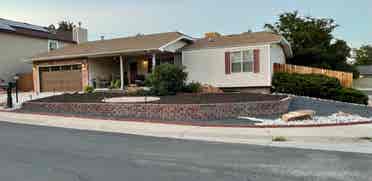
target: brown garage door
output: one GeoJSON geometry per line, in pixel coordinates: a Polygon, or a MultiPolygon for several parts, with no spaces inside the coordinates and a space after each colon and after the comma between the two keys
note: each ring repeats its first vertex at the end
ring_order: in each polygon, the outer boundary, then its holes
{"type": "Polygon", "coordinates": [[[79,65],[67,65],[63,66],[59,66],[45,67],[40,68],[40,75],[41,91],[44,92],[48,92],[55,91],[59,92],[72,91],[81,91],[82,89],[82,77],[81,66],[79,65]]]}

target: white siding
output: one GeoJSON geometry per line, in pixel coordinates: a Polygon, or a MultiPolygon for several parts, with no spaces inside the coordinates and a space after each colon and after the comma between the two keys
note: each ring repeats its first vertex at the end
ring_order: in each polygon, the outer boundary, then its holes
{"type": "Polygon", "coordinates": [[[187,45],[187,43],[183,41],[178,41],[176,42],[171,44],[165,47],[164,46],[164,51],[175,52],[186,45],[187,45]]]}
{"type": "Polygon", "coordinates": [[[196,81],[207,84],[210,84],[217,87],[261,87],[270,86],[271,75],[270,70],[269,49],[270,45],[262,45],[260,46],[243,47],[235,48],[220,48],[197,50],[185,51],[184,50],[182,54],[183,58],[182,62],[186,69],[189,74],[189,81],[196,81]],[[258,73],[248,72],[250,73],[237,73],[225,74],[225,52],[229,51],[248,50],[251,49],[260,49],[260,72],[258,73]]]}
{"type": "Polygon", "coordinates": [[[271,44],[271,54],[270,52],[271,62],[274,63],[285,64],[286,62],[286,57],[283,50],[281,46],[277,44],[273,44],[272,46],[271,44]]]}
{"type": "MultiPolygon", "coordinates": [[[[274,71],[273,70],[273,65],[274,63],[285,64],[286,62],[286,56],[282,47],[278,44],[272,44],[270,50],[271,67],[270,68],[271,75],[273,75],[274,71]]],[[[271,78],[270,76],[270,85],[271,83],[271,78]]]]}

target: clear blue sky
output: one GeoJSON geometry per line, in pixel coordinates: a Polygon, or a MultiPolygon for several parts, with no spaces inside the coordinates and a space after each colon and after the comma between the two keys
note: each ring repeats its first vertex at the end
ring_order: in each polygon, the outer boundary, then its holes
{"type": "Polygon", "coordinates": [[[89,39],[92,40],[98,39],[101,34],[109,38],[132,35],[138,33],[150,33],[170,31],[180,31],[195,37],[201,37],[204,32],[215,31],[225,34],[239,33],[251,29],[254,31],[258,31],[262,30],[265,23],[270,23],[274,22],[279,14],[283,12],[296,10],[305,15],[310,15],[316,17],[322,17],[333,18],[340,26],[334,34],[338,38],[346,40],[353,47],[357,47],[363,44],[372,44],[372,0],[256,0],[227,0],[223,1],[213,0],[107,0],[94,2],[94,0],[11,0],[1,2],[0,11],[0,17],[23,21],[40,25],[48,25],[65,19],[77,22],[82,21],[84,26],[89,29],[89,39]]]}

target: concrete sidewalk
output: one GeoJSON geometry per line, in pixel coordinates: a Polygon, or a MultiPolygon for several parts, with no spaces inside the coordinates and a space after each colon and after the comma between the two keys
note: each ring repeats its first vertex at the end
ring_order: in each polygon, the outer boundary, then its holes
{"type": "MultiPolygon", "coordinates": [[[[20,108],[23,102],[24,102],[37,99],[53,96],[63,94],[62,92],[45,92],[41,93],[29,92],[19,92],[18,97],[18,104],[16,101],[16,95],[13,91],[12,96],[13,104],[14,108],[12,109],[20,108]]],[[[4,110],[5,109],[4,107],[7,101],[7,95],[4,91],[2,94],[0,91],[0,110],[4,110]]]]}
{"type": "Polygon", "coordinates": [[[239,128],[217,127],[203,127],[183,125],[177,125],[154,123],[132,122],[76,118],[69,117],[53,116],[7,112],[0,112],[0,121],[13,123],[66,128],[85,130],[130,134],[159,137],[208,141],[232,143],[254,144],[270,146],[289,147],[312,149],[340,151],[351,152],[372,153],[372,142],[358,139],[362,137],[372,137],[372,124],[345,126],[330,127],[308,128],[239,128]],[[276,136],[283,136],[287,138],[288,142],[273,142],[272,138],[276,136]]]}

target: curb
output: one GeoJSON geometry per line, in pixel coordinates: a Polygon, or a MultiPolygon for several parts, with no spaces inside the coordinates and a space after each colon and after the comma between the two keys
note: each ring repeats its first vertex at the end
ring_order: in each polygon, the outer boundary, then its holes
{"type": "Polygon", "coordinates": [[[205,123],[200,123],[184,121],[168,121],[154,120],[150,120],[134,118],[133,119],[129,118],[111,118],[107,119],[94,116],[86,116],[66,114],[58,113],[54,114],[50,113],[34,112],[22,112],[12,111],[0,110],[0,112],[14,113],[23,114],[28,114],[46,116],[56,116],[68,118],[81,118],[97,120],[104,121],[120,121],[144,123],[153,123],[173,125],[193,126],[202,127],[210,127],[233,128],[310,128],[325,127],[348,126],[355,125],[372,124],[372,120],[370,121],[363,121],[343,123],[328,123],[322,124],[300,125],[257,125],[235,124],[227,124],[205,123]]]}

